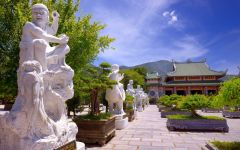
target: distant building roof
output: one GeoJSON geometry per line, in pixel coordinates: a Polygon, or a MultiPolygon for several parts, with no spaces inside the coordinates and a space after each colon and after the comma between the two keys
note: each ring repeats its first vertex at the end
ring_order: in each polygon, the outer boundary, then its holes
{"type": "Polygon", "coordinates": [[[151,73],[147,73],[146,78],[146,79],[150,79],[159,78],[160,77],[158,73],[159,72],[153,72],[151,73]]]}
{"type": "Polygon", "coordinates": [[[174,71],[172,72],[167,73],[168,76],[211,76],[209,75],[223,76],[225,75],[227,71],[215,71],[210,69],[207,65],[205,60],[203,61],[197,62],[193,62],[189,60],[186,62],[174,62],[174,71]]]}

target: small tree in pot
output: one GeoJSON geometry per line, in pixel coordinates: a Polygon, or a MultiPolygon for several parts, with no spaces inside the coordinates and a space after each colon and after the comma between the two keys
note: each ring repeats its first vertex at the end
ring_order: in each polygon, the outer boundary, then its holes
{"type": "Polygon", "coordinates": [[[207,96],[201,95],[196,94],[194,95],[187,95],[179,105],[179,108],[183,109],[187,109],[187,110],[191,111],[193,117],[197,117],[199,116],[196,111],[196,109],[200,109],[208,106],[208,101],[206,97],[207,96]]]}

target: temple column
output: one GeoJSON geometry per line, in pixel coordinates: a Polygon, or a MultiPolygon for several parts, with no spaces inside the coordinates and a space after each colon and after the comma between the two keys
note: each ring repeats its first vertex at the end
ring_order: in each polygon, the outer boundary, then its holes
{"type": "Polygon", "coordinates": [[[187,90],[187,95],[190,94],[191,94],[190,87],[188,85],[187,90]]]}
{"type": "Polygon", "coordinates": [[[206,86],[204,89],[204,94],[207,95],[208,95],[208,88],[206,86]]]}
{"type": "Polygon", "coordinates": [[[173,88],[173,93],[176,94],[176,87],[173,88]]]}

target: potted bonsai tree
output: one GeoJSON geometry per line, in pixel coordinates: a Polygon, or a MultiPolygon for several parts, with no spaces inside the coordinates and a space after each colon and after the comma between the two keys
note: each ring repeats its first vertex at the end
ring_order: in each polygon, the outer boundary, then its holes
{"type": "Polygon", "coordinates": [[[78,127],[78,130],[77,139],[85,143],[97,143],[101,145],[103,145],[112,138],[115,134],[115,118],[109,113],[104,112],[100,112],[99,107],[100,97],[101,99],[103,93],[107,88],[111,88],[111,86],[116,83],[115,82],[108,79],[107,74],[108,76],[110,64],[106,63],[102,63],[101,65],[100,63],[100,69],[89,67],[85,72],[86,76],[82,78],[83,84],[82,88],[82,92],[86,92],[88,95],[89,100],[90,98],[90,112],[86,115],[81,115],[75,118],[74,119],[78,127]]]}
{"type": "Polygon", "coordinates": [[[167,107],[163,108],[165,107],[160,107],[159,109],[161,112],[161,116],[162,118],[166,118],[167,115],[182,114],[188,115],[192,114],[190,112],[185,110],[181,110],[179,107],[179,104],[182,100],[183,98],[184,97],[176,94],[172,94],[174,95],[167,96],[165,95],[161,98],[160,99],[161,103],[165,106],[167,107]]]}
{"type": "Polygon", "coordinates": [[[127,114],[128,120],[129,122],[133,121],[135,117],[133,105],[133,101],[134,97],[128,94],[126,94],[126,98],[124,102],[124,105],[123,105],[125,113],[127,114]]]}
{"type": "Polygon", "coordinates": [[[223,118],[218,117],[214,116],[203,116],[199,115],[196,111],[196,109],[200,109],[205,107],[208,105],[208,101],[204,95],[199,95],[195,94],[197,95],[189,95],[184,98],[179,107],[191,111],[192,115],[171,115],[167,116],[168,119],[167,124],[167,128],[170,130],[185,130],[189,131],[193,130],[210,131],[215,131],[228,132],[228,126],[226,120],[223,118]]]}

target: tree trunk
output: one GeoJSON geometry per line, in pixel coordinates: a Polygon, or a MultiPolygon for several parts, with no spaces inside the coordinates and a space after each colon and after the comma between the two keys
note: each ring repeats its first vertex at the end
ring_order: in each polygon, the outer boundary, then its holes
{"type": "Polygon", "coordinates": [[[91,113],[92,115],[96,115],[100,112],[99,109],[98,94],[98,90],[96,89],[92,89],[91,92],[91,113]]]}
{"type": "Polygon", "coordinates": [[[191,109],[191,110],[193,117],[199,117],[201,115],[197,114],[197,113],[195,109],[191,109]]]}

